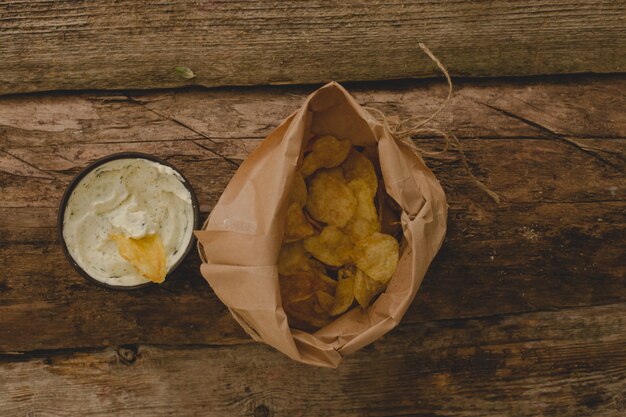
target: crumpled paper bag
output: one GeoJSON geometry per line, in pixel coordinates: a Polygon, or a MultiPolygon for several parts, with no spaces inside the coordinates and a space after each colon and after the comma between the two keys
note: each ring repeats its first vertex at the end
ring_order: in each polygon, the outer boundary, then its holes
{"type": "Polygon", "coordinates": [[[344,356],[352,353],[376,340],[398,324],[415,296],[429,265],[442,244],[446,229],[447,205],[444,193],[436,178],[423,161],[407,144],[394,138],[387,128],[360,106],[341,85],[331,82],[311,94],[302,106],[271,133],[245,161],[234,175],[201,231],[196,231],[203,262],[201,272],[216,294],[252,338],[272,346],[296,361],[318,366],[337,367],[344,356]],[[290,328],[282,306],[276,264],[281,244],[289,189],[311,134],[320,135],[327,134],[349,139],[357,146],[377,145],[382,173],[386,190],[402,209],[401,221],[404,235],[397,269],[387,288],[367,310],[356,306],[313,334],[290,328]]]}

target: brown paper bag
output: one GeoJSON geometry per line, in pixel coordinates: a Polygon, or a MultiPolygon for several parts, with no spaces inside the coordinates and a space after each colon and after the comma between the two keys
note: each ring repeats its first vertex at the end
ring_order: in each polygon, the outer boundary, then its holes
{"type": "Polygon", "coordinates": [[[230,310],[233,316],[254,339],[269,344],[294,360],[318,366],[337,367],[344,355],[350,354],[376,340],[398,324],[415,296],[430,263],[442,244],[446,229],[447,203],[441,186],[419,156],[404,143],[395,139],[387,129],[356,102],[344,88],[332,81],[310,95],[300,109],[289,117],[267,137],[239,168],[213,210],[203,230],[197,232],[203,261],[201,272],[221,300],[230,310]],[[348,138],[357,146],[377,145],[386,191],[402,209],[401,221],[405,239],[397,269],[387,288],[366,311],[358,306],[340,316],[336,320],[312,334],[289,327],[285,313],[282,308],[276,263],[282,240],[288,193],[311,132],[316,135],[331,134],[340,138],[348,138]]]}

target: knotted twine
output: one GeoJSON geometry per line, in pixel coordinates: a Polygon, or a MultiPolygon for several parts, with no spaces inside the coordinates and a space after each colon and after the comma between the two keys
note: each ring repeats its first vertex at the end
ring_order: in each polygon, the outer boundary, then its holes
{"type": "Polygon", "coordinates": [[[437,158],[441,155],[447,153],[452,144],[455,146],[465,171],[475,185],[490,197],[498,204],[501,201],[499,195],[493,191],[477,178],[472,172],[461,144],[459,140],[451,131],[425,126],[434,120],[445,108],[451,99],[453,91],[453,86],[451,78],[446,68],[440,61],[423,43],[419,43],[420,47],[437,66],[446,78],[448,89],[447,97],[437,110],[427,118],[421,121],[417,116],[395,122],[400,119],[396,116],[392,116],[388,117],[381,111],[375,108],[364,106],[372,115],[378,119],[395,139],[404,143],[412,150],[421,157],[425,156],[430,157],[437,158]],[[443,149],[439,151],[427,151],[419,147],[413,142],[412,137],[421,134],[433,134],[441,136],[444,140],[445,144],[443,149]]]}

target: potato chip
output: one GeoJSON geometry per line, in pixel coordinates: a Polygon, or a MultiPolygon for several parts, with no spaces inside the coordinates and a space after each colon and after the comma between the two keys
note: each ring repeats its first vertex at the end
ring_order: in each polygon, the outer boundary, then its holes
{"type": "Polygon", "coordinates": [[[309,185],[309,194],[306,206],[308,213],[316,220],[324,223],[341,227],[345,226],[355,213],[357,206],[357,200],[351,191],[343,180],[343,175],[339,169],[332,170],[322,170],[316,173],[312,178],[309,185]]]}
{"type": "Polygon", "coordinates": [[[366,308],[370,305],[372,298],[384,290],[385,286],[383,283],[373,280],[362,271],[358,269],[357,270],[354,277],[354,297],[362,308],[366,308]]]}
{"type": "Polygon", "coordinates": [[[311,236],[315,233],[312,225],[308,221],[303,212],[302,208],[295,202],[288,207],[286,216],[285,233],[284,238],[285,242],[291,242],[300,240],[306,237],[311,236]]]}
{"type": "Polygon", "coordinates": [[[282,300],[285,302],[293,302],[305,299],[313,295],[314,291],[314,284],[316,280],[315,274],[314,274],[309,271],[300,271],[292,275],[287,276],[279,275],[281,294],[282,300]]]}
{"type": "Polygon", "coordinates": [[[380,233],[375,233],[370,236],[356,243],[352,256],[355,265],[372,279],[384,284],[388,282],[395,271],[398,260],[399,247],[398,243],[392,236],[380,233]]]}
{"type": "Polygon", "coordinates": [[[308,194],[305,181],[300,172],[296,172],[294,180],[291,191],[289,197],[289,204],[297,203],[300,208],[304,208],[306,203],[308,194]]]}
{"type": "Polygon", "coordinates": [[[351,190],[357,199],[357,208],[353,217],[347,225],[346,230],[350,237],[356,242],[363,239],[380,230],[380,225],[377,211],[374,204],[373,195],[370,194],[371,191],[365,179],[358,178],[349,182],[348,186],[351,190]]]}
{"type": "Polygon", "coordinates": [[[299,271],[306,271],[310,269],[309,260],[310,256],[306,252],[302,241],[298,242],[283,244],[278,257],[277,265],[279,274],[284,275],[291,275],[299,271]]]}
{"type": "Polygon", "coordinates": [[[334,296],[324,291],[315,291],[316,304],[314,308],[318,313],[323,314],[329,314],[332,309],[334,304],[335,298],[334,296]]]}
{"type": "Polygon", "coordinates": [[[352,149],[346,160],[342,163],[341,167],[345,178],[348,183],[353,180],[358,179],[364,180],[370,191],[371,199],[376,195],[378,184],[378,179],[373,165],[371,161],[359,151],[352,149]]]}
{"type": "MultiPolygon", "coordinates": [[[[326,266],[316,259],[312,258],[308,258],[307,270],[315,272],[319,276],[323,276],[321,279],[323,280],[328,279],[332,281],[334,286],[335,282],[333,279],[327,276],[326,266]]],[[[307,253],[307,257],[311,255],[307,253]]]]}
{"type": "Polygon", "coordinates": [[[322,272],[313,269],[311,270],[315,273],[318,280],[315,287],[319,290],[324,291],[331,294],[334,294],[336,289],[337,281],[326,275],[326,271],[322,272]]]}
{"type": "Polygon", "coordinates": [[[144,277],[154,282],[159,283],[163,282],[167,273],[166,264],[166,259],[164,247],[161,237],[157,234],[150,234],[136,239],[120,234],[111,233],[109,236],[117,245],[120,255],[134,267],[144,277]]]}
{"type": "Polygon", "coordinates": [[[319,305],[318,299],[313,295],[311,295],[304,299],[291,302],[283,303],[283,308],[287,315],[290,326],[306,330],[313,330],[316,328],[320,328],[329,323],[331,318],[329,314],[324,311],[323,307],[319,305]]]}
{"type": "Polygon", "coordinates": [[[296,274],[285,276],[279,275],[280,288],[283,304],[291,303],[306,299],[312,296],[315,292],[314,287],[315,282],[317,279],[313,273],[309,272],[297,272],[296,274]]]}
{"type": "Polygon", "coordinates": [[[344,313],[352,305],[354,298],[354,286],[355,274],[352,268],[345,268],[340,270],[339,270],[337,283],[333,305],[330,311],[330,315],[335,316],[344,313]]]}
{"type": "Polygon", "coordinates": [[[315,230],[319,231],[319,230],[323,229],[324,225],[323,223],[318,221],[312,217],[308,211],[304,210],[304,214],[307,219],[308,222],[313,226],[315,230]]]}
{"type": "Polygon", "coordinates": [[[296,300],[303,299],[314,294],[317,291],[322,291],[333,294],[335,293],[336,282],[329,277],[325,276],[324,278],[319,274],[313,271],[298,271],[291,275],[279,275],[281,287],[281,294],[283,294],[287,300],[296,300]]]}
{"type": "Polygon", "coordinates": [[[346,158],[351,148],[351,144],[349,140],[341,140],[331,136],[322,136],[314,141],[311,147],[311,152],[304,158],[301,170],[304,177],[308,177],[320,168],[331,168],[340,165],[346,158]]]}
{"type": "Polygon", "coordinates": [[[351,241],[347,235],[338,228],[334,226],[328,226],[321,231],[320,235],[310,237],[304,240],[304,246],[306,250],[319,260],[325,264],[338,267],[350,262],[350,256],[353,246],[351,241]]]}
{"type": "Polygon", "coordinates": [[[330,317],[329,312],[334,301],[334,297],[336,282],[329,277],[312,271],[298,272],[291,276],[285,276],[279,275],[280,290],[283,307],[287,314],[301,322],[317,327],[321,327],[327,323],[330,317]]]}

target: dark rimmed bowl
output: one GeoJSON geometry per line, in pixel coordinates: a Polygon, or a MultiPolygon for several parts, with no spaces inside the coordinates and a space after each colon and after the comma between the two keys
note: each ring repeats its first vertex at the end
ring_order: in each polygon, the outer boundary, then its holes
{"type": "MultiPolygon", "coordinates": [[[[144,159],[155,162],[169,167],[176,171],[183,179],[183,184],[190,193],[191,197],[194,220],[193,225],[194,230],[199,229],[200,217],[199,206],[196,195],[187,178],[174,166],[168,162],[152,155],[136,152],[123,152],[112,154],[97,160],[86,167],[70,182],[62,197],[59,208],[57,220],[57,231],[63,252],[68,261],[80,275],[88,281],[109,289],[122,290],[133,290],[161,284],[150,282],[132,286],[117,286],[104,283],[92,277],[78,265],[69,252],[63,234],[64,213],[69,199],[73,191],[78,184],[86,175],[97,167],[113,160],[122,159],[144,159]]],[[[191,238],[185,250],[183,255],[176,264],[174,264],[166,276],[166,280],[183,262],[194,245],[195,238],[192,232],[191,238]]]]}

